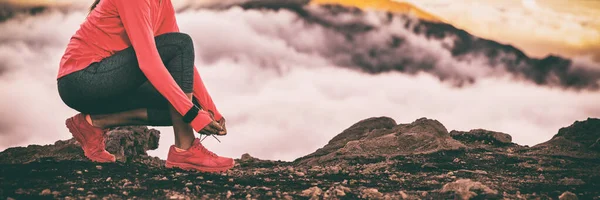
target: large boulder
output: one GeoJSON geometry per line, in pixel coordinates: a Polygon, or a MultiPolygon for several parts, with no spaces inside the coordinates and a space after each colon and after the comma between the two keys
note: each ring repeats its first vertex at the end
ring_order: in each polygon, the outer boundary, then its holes
{"type": "Polygon", "coordinates": [[[579,158],[600,158],[600,119],[594,118],[588,118],[587,120],[574,122],[571,126],[562,128],[558,132],[552,139],[543,143],[534,146],[526,153],[531,154],[543,154],[550,155],[567,156],[579,158]]]}
{"type": "MultiPolygon", "coordinates": [[[[128,127],[122,127],[109,130],[105,135],[105,139],[106,149],[117,157],[118,161],[125,161],[130,158],[147,157],[146,151],[157,149],[160,136],[160,131],[153,129],[149,129],[143,126],[132,126],[128,127]]],[[[61,140],[49,145],[30,145],[26,147],[16,147],[7,149],[0,153],[0,164],[19,164],[32,162],[42,160],[53,160],[57,161],[66,160],[87,160],[84,155],[79,143],[73,138],[66,140],[61,140]]]]}
{"type": "Polygon", "coordinates": [[[386,117],[381,117],[377,118],[371,118],[363,120],[353,125],[332,139],[327,145],[313,153],[298,159],[295,162],[301,165],[314,165],[328,163],[342,163],[347,160],[356,158],[379,159],[400,155],[417,154],[424,154],[431,153],[443,150],[455,150],[465,148],[465,145],[460,142],[453,139],[449,134],[446,128],[438,121],[425,118],[421,118],[409,124],[402,124],[396,125],[394,120],[386,117]]]}

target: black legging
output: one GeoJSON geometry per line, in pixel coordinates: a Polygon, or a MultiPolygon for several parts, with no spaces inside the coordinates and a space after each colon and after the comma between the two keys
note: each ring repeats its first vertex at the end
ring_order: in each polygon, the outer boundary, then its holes
{"type": "MultiPolygon", "coordinates": [[[[172,125],[168,106],[168,102],[149,82],[139,67],[136,55],[132,45],[99,62],[92,63],[85,69],[69,74],[58,79],[58,89],[60,97],[66,105],[80,112],[88,114],[107,114],[143,108],[147,109],[149,125],[162,126],[172,125]]],[[[171,75],[184,93],[193,93],[194,54],[193,43],[191,37],[184,33],[167,33],[155,37],[156,46],[162,60],[171,75]]],[[[199,104],[194,100],[195,105],[199,104]]]]}

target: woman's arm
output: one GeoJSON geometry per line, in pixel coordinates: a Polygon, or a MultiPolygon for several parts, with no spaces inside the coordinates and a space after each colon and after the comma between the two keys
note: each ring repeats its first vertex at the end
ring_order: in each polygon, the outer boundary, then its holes
{"type": "Polygon", "coordinates": [[[184,118],[184,120],[191,124],[192,128],[197,131],[201,130],[212,121],[208,113],[198,109],[179,87],[162,62],[155,43],[150,12],[150,4],[149,0],[115,0],[116,7],[128,36],[131,43],[135,51],[141,71],[144,73],[148,80],[169,102],[184,118]]]}
{"type": "MultiPolygon", "coordinates": [[[[193,92],[194,97],[196,98],[203,109],[212,112],[214,115],[215,120],[220,121],[223,117],[216,107],[202,80],[200,75],[195,65],[194,67],[193,92]]],[[[165,17],[158,30],[158,35],[171,32],[180,32],[175,15],[175,12],[171,2],[171,0],[163,0],[165,17]]]]}

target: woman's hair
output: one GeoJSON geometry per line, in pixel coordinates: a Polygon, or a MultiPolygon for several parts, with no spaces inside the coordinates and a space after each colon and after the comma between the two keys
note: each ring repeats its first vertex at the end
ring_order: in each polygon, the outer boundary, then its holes
{"type": "Polygon", "coordinates": [[[95,0],[93,4],[92,4],[90,8],[90,12],[95,8],[100,1],[101,0],[95,0]]]}

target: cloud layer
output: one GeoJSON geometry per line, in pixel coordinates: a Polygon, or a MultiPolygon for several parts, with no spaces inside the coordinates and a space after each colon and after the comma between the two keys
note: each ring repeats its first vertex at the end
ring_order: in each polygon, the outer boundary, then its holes
{"type": "MultiPolygon", "coordinates": [[[[420,35],[394,23],[405,23],[407,19],[399,18],[379,30],[366,33],[349,44],[344,35],[321,23],[314,23],[290,10],[247,10],[236,7],[222,10],[186,10],[177,16],[182,31],[190,34],[194,40],[197,54],[197,65],[218,107],[228,120],[230,135],[222,138],[222,145],[207,137],[206,144],[217,153],[236,157],[246,152],[262,158],[290,160],[309,153],[322,146],[335,135],[359,120],[375,116],[389,116],[404,124],[421,117],[438,119],[450,129],[468,130],[474,128],[482,128],[511,133],[517,143],[532,145],[549,139],[559,128],[589,117],[600,117],[600,111],[596,103],[600,98],[599,92],[565,90],[551,87],[540,87],[527,81],[514,81],[515,77],[504,70],[488,66],[488,62],[473,55],[471,59],[455,59],[448,50],[454,40],[450,36],[440,40],[420,35]],[[356,62],[351,58],[352,53],[367,51],[369,46],[386,43],[391,33],[404,37],[409,46],[394,54],[379,54],[379,58],[367,62],[384,62],[411,58],[425,64],[430,60],[436,61],[429,64],[440,72],[420,70],[400,72],[396,70],[373,74],[356,67],[356,62]],[[453,82],[440,81],[440,74],[452,77],[472,77],[478,80],[463,87],[455,87],[453,82]]],[[[76,113],[63,104],[57,95],[55,79],[59,61],[70,37],[85,17],[85,10],[67,12],[50,10],[39,15],[13,19],[0,23],[0,92],[5,95],[0,100],[0,149],[34,143],[47,143],[71,137],[64,126],[64,119],[76,113]]],[[[322,15],[327,21],[350,25],[353,19],[373,24],[386,23],[387,16],[376,13],[367,13],[360,18],[344,15],[332,16],[322,15]]],[[[165,158],[168,147],[173,141],[171,128],[162,128],[161,148],[151,154],[165,158]]],[[[314,13],[323,12],[318,8],[311,8],[314,13]]]]}

